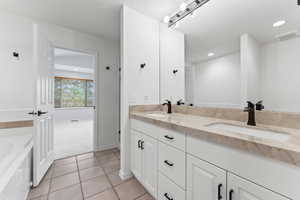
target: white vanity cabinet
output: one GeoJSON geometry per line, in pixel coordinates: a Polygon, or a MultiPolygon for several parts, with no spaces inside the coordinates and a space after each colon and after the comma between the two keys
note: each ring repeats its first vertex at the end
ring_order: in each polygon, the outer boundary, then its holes
{"type": "Polygon", "coordinates": [[[227,182],[228,193],[227,200],[288,200],[288,199],[267,189],[264,188],[244,179],[230,173],[228,173],[227,182]]]}
{"type": "Polygon", "coordinates": [[[157,172],[158,174],[157,165],[157,156],[158,144],[157,140],[139,132],[131,129],[131,169],[136,178],[140,181],[152,196],[156,197],[157,193],[157,172]]]}
{"type": "Polygon", "coordinates": [[[187,200],[197,200],[201,199],[210,200],[226,200],[226,196],[228,200],[288,200],[288,199],[267,189],[235,175],[214,165],[190,155],[189,154],[187,161],[187,200]]]}
{"type": "Polygon", "coordinates": [[[176,132],[171,129],[163,128],[142,121],[131,119],[131,136],[132,146],[131,161],[132,161],[131,170],[136,177],[157,200],[247,200],[299,200],[300,194],[299,190],[300,176],[300,172],[299,167],[291,165],[251,153],[208,141],[185,133],[176,132]]]}
{"type": "Polygon", "coordinates": [[[206,162],[194,157],[189,155],[187,158],[187,200],[197,200],[201,199],[210,200],[219,200],[226,199],[226,171],[206,162]]]}

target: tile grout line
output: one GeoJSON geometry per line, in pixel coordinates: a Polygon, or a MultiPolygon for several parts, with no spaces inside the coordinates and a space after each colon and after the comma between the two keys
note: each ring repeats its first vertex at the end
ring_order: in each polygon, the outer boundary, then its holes
{"type": "MultiPolygon", "coordinates": [[[[115,186],[114,186],[109,178],[108,173],[107,174],[105,170],[104,173],[109,182],[111,186],[113,191],[117,197],[118,199],[119,200],[120,200],[120,198],[118,194],[115,189],[115,186]]],[[[103,168],[103,170],[104,170],[104,169],[103,168]]]]}
{"type": "Polygon", "coordinates": [[[79,168],[77,156],[75,156],[76,163],[77,167],[78,174],[80,187],[83,200],[85,199],[83,191],[82,182],[79,168]]]}
{"type": "Polygon", "coordinates": [[[53,179],[54,167],[54,161],[51,166],[52,167],[53,167],[52,171],[53,170],[49,179],[49,190],[47,196],[47,200],[49,200],[50,195],[51,191],[52,179],[53,179]]]}

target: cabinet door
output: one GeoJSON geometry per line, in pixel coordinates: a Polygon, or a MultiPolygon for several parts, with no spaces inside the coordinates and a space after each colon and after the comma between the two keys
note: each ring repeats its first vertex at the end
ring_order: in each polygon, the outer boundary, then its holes
{"type": "Polygon", "coordinates": [[[288,199],[282,196],[262,187],[255,184],[232,174],[228,173],[228,200],[288,200],[288,199]]]}
{"type": "Polygon", "coordinates": [[[226,173],[225,171],[210,164],[206,162],[192,156],[188,156],[187,161],[187,200],[201,200],[199,199],[208,200],[226,200],[226,173]]]}
{"type": "Polygon", "coordinates": [[[143,135],[142,150],[143,154],[142,155],[142,182],[145,187],[152,196],[156,197],[157,195],[157,175],[158,171],[157,162],[158,156],[157,158],[158,141],[150,137],[143,135]]]}
{"type": "Polygon", "coordinates": [[[137,179],[141,181],[142,173],[142,152],[140,147],[141,141],[142,143],[142,138],[141,134],[133,130],[131,130],[131,170],[137,179]]]}

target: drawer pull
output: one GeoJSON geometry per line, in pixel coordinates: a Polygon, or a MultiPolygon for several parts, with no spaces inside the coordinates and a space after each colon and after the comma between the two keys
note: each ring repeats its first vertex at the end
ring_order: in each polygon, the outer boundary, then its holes
{"type": "Polygon", "coordinates": [[[141,141],[141,149],[144,150],[144,141],[141,141]]]}
{"type": "Polygon", "coordinates": [[[141,148],[141,140],[138,140],[138,148],[141,148]]]}
{"type": "Polygon", "coordinates": [[[171,167],[174,166],[174,163],[171,163],[167,160],[165,160],[164,163],[169,166],[171,167]]]}
{"type": "Polygon", "coordinates": [[[219,184],[218,187],[218,200],[222,200],[221,189],[223,185],[221,184],[219,184]]]}
{"type": "Polygon", "coordinates": [[[164,195],[167,200],[175,200],[171,197],[169,197],[168,193],[165,193],[164,195]]]}
{"type": "Polygon", "coordinates": [[[175,138],[167,135],[166,135],[164,137],[169,140],[173,140],[175,138]]]}
{"type": "Polygon", "coordinates": [[[232,188],[229,193],[229,200],[233,200],[233,196],[234,190],[232,188]]]}

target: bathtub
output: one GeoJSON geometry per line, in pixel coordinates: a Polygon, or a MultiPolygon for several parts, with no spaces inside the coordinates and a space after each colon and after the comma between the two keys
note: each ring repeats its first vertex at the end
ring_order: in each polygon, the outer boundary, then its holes
{"type": "Polygon", "coordinates": [[[31,158],[33,142],[32,143],[33,128],[29,127],[25,128],[0,129],[0,200],[25,200],[30,187],[31,177],[31,158]]]}

